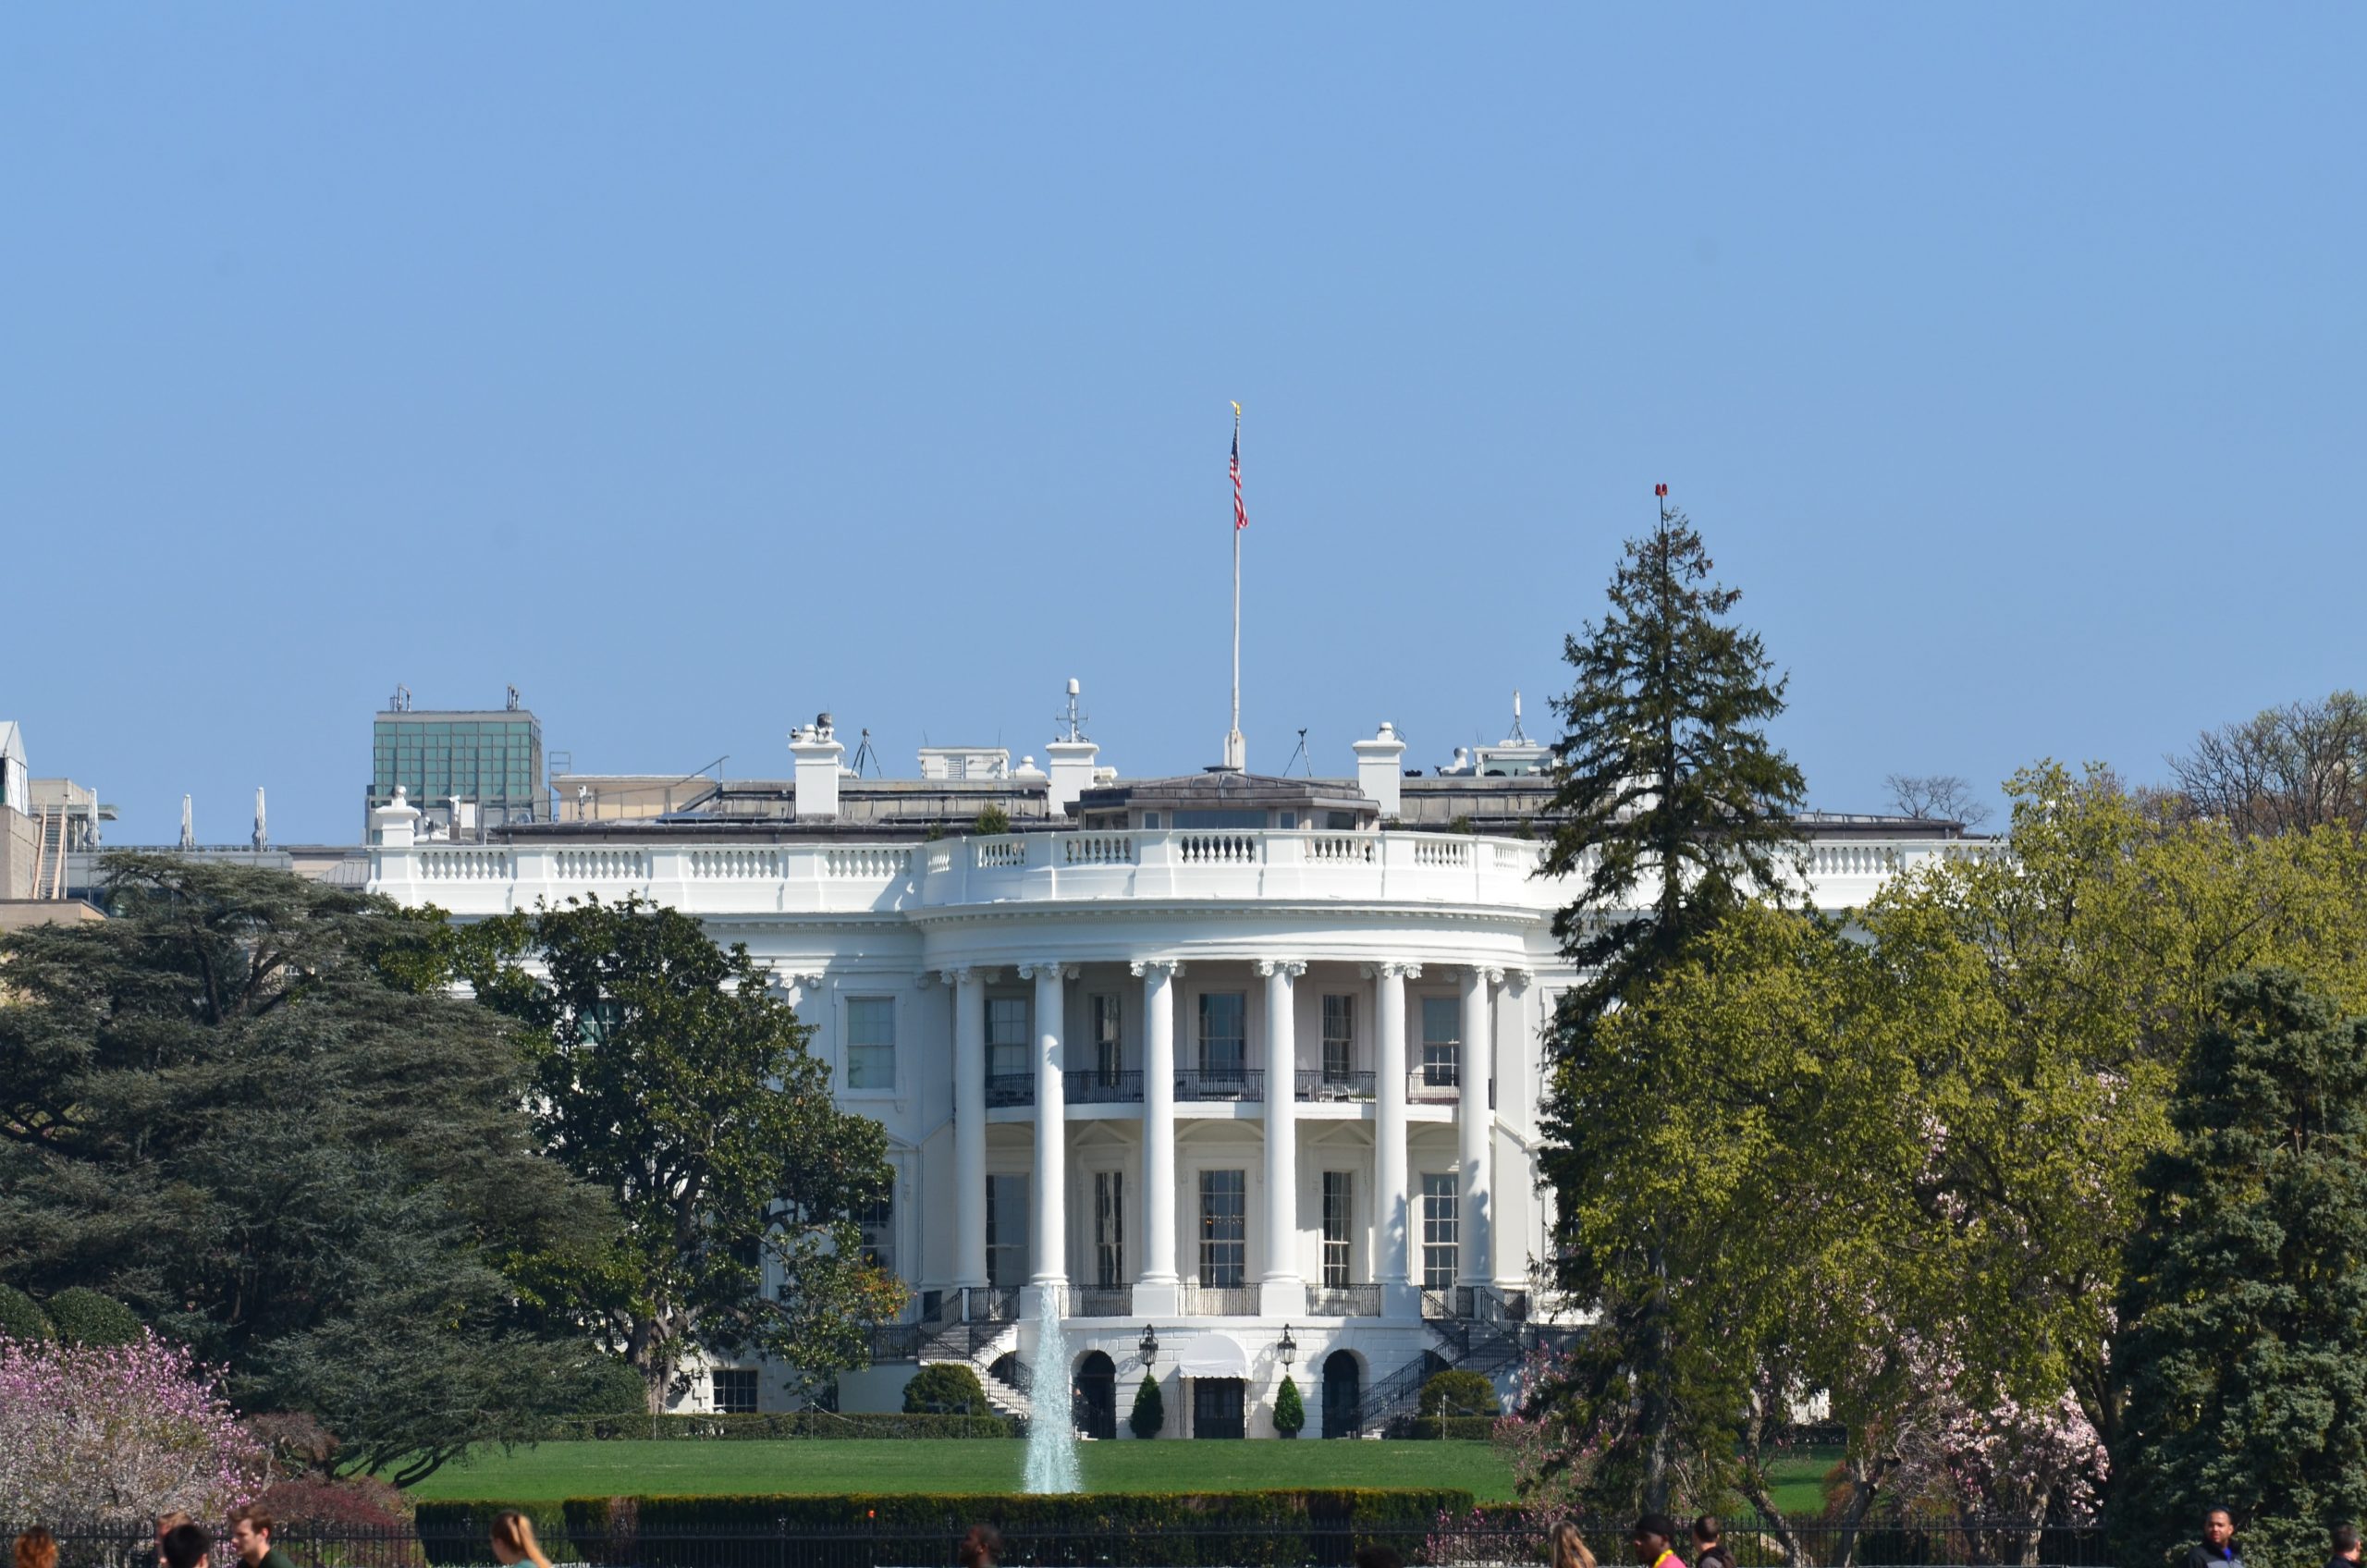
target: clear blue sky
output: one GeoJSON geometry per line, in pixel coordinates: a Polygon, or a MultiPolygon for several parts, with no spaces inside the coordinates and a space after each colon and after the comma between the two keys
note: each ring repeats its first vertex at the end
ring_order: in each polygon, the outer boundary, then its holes
{"type": "Polygon", "coordinates": [[[2360,609],[2367,351],[2366,10],[2329,6],[1143,7],[257,6],[13,7],[0,20],[0,716],[24,721],[35,770],[90,781],[124,809],[114,842],[168,840],[187,790],[206,839],[240,839],[260,782],[279,839],[355,838],[373,711],[401,680],[424,706],[494,704],[513,681],[582,769],[785,773],[784,732],[827,705],[908,776],[923,737],[1041,752],[1065,677],[1082,677],[1104,761],[1135,776],[1213,763],[1225,723],[1229,398],[1248,409],[1245,724],[1253,768],[1278,769],[1306,725],[1319,772],[1350,772],[1348,741],[1394,718],[1424,764],[1505,728],[1514,687],[1543,729],[1564,631],[1584,621],[1660,481],[1689,509],[1793,683],[1781,734],[1826,808],[1876,808],[1886,772],[1958,772],[1988,786],[2034,757],[2104,758],[2142,778],[2201,727],[2363,680],[2360,609]]]}

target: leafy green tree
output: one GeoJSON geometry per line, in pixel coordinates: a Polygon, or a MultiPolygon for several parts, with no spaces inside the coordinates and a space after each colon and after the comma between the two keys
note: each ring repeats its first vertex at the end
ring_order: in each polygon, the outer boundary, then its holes
{"type": "Polygon", "coordinates": [[[693,917],[632,898],[621,903],[578,902],[485,922],[460,934],[460,962],[481,1001],[518,1021],[532,1065],[536,1126],[553,1158],[609,1197],[624,1218],[623,1239],[592,1268],[551,1280],[536,1297],[581,1324],[644,1376],[651,1411],[659,1411],[690,1353],[762,1351],[812,1383],[869,1359],[865,1325],[894,1317],[903,1294],[893,1277],[865,1263],[856,1215],[890,1190],[884,1128],[835,1104],[828,1064],[807,1052],[809,1032],[743,946],[719,949],[693,917]]]}
{"type": "Polygon", "coordinates": [[[1541,871],[1576,880],[1578,892],[1555,916],[1554,934],[1585,977],[1556,1011],[1544,1170],[1564,1219],[1556,1242],[1556,1282],[1599,1320],[1590,1339],[1603,1387],[1632,1387],[1632,1399],[1589,1401],[1598,1416],[1625,1412],[1598,1439],[1613,1457],[1601,1473],[1632,1489],[1605,1504],[1665,1507],[1691,1402],[1670,1296],[1671,1281],[1710,1273],[1717,1256],[1679,1256],[1673,1214],[1637,1215],[1638,1228],[1605,1247],[1573,1231],[1567,1219],[1607,1189],[1649,1177],[1622,1164],[1637,1121],[1674,1103],[1680,1085],[1661,1074],[1654,1059],[1623,1060],[1603,1026],[1618,1009],[1689,959],[1730,912],[1778,894],[1798,869],[1799,839],[1790,818],[1806,793],[1800,771],[1767,741],[1763,726],[1782,712],[1784,685],[1758,636],[1727,619],[1740,594],[1711,581],[1712,561],[1686,516],[1663,503],[1654,530],[1630,542],[1609,590],[1609,612],[1564,643],[1576,680],[1554,706],[1567,727],[1555,747],[1561,778],[1549,809],[1556,826],[1541,871]]]}
{"type": "Polygon", "coordinates": [[[529,1079],[501,1019],[434,986],[442,928],[376,898],[265,870],[172,856],[115,855],[107,865],[114,919],[18,931],[0,944],[11,999],[0,1007],[0,1275],[40,1292],[87,1287],[120,1301],[206,1363],[228,1367],[230,1396],[241,1409],[309,1411],[339,1435],[341,1468],[391,1467],[406,1485],[472,1443],[524,1438],[570,1403],[589,1359],[579,1335],[547,1332],[521,1309],[519,1283],[559,1255],[600,1249],[613,1221],[601,1198],[541,1155],[524,1108],[529,1079]]]}
{"type": "Polygon", "coordinates": [[[2114,1518],[2129,1562],[2168,1562],[2201,1499],[2228,1506],[2242,1532],[2248,1557],[2298,1562],[2323,1546],[2327,1525],[2367,1517],[2367,1019],[2345,1018],[2289,972],[2271,969],[2234,977],[2217,987],[2217,1013],[2182,1074],[2170,1111],[2177,1139],[2144,1171],[2145,1223],[2135,1239],[2118,1300],[2123,1324],[2116,1366],[2128,1398],[2114,1457],[2114,1518]]]}
{"type": "Polygon", "coordinates": [[[1294,1437],[1306,1425],[1306,1414],[1302,1395],[1294,1378],[1286,1372],[1276,1395],[1272,1412],[1272,1422],[1276,1431],[1285,1437],[1294,1437]]]}
{"type": "Polygon", "coordinates": [[[933,1363],[920,1368],[905,1386],[902,1405],[905,1414],[986,1416],[992,1413],[977,1374],[970,1366],[959,1363],[933,1363]]]}
{"type": "Polygon", "coordinates": [[[1479,1373],[1448,1367],[1427,1378],[1418,1394],[1417,1413],[1425,1416],[1490,1416],[1502,1414],[1502,1403],[1491,1381],[1479,1373]]]}
{"type": "Polygon", "coordinates": [[[1129,1427],[1137,1439],[1147,1439],[1155,1438],[1164,1426],[1163,1394],[1153,1374],[1147,1369],[1134,1398],[1128,1420],[1129,1427]]]}
{"type": "Polygon", "coordinates": [[[141,1339],[144,1329],[137,1316],[125,1305],[93,1290],[77,1286],[58,1292],[46,1303],[46,1311],[62,1343],[85,1348],[104,1348],[131,1344],[141,1339]]]}

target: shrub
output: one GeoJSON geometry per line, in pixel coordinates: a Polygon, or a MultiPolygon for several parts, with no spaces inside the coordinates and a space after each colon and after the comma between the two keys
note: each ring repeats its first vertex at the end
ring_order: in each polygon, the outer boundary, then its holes
{"type": "Polygon", "coordinates": [[[1490,1379],[1478,1373],[1451,1368],[1434,1374],[1422,1385],[1417,1412],[1421,1416],[1485,1416],[1492,1418],[1502,1414],[1502,1404],[1490,1379]]]}
{"type": "Polygon", "coordinates": [[[127,1305],[91,1289],[75,1286],[57,1292],[46,1303],[46,1312],[60,1341],[83,1348],[128,1345],[141,1339],[143,1331],[140,1319],[127,1305]]]}
{"type": "Polygon", "coordinates": [[[49,1341],[55,1338],[55,1329],[47,1316],[32,1298],[13,1287],[0,1285],[0,1336],[23,1343],[49,1341]]]}
{"type": "Polygon", "coordinates": [[[1012,829],[1011,820],[1006,811],[999,805],[989,804],[976,815],[974,831],[980,836],[992,836],[1009,834],[1012,829]]]}
{"type": "Polygon", "coordinates": [[[804,1410],[748,1415],[583,1415],[561,1418],[547,1425],[543,1440],[767,1440],[805,1439],[1001,1439],[1018,1436],[1011,1421],[1000,1415],[980,1416],[889,1414],[847,1415],[808,1408],[804,1410]]]}
{"type": "Polygon", "coordinates": [[[1154,1438],[1164,1427],[1163,1394],[1154,1376],[1147,1369],[1135,1394],[1128,1422],[1130,1428],[1138,1439],[1154,1438]]]}
{"type": "Polygon", "coordinates": [[[1274,1402],[1272,1419],[1276,1431],[1287,1437],[1294,1437],[1305,1427],[1306,1416],[1302,1397],[1294,1378],[1286,1372],[1274,1402]]]}
{"type": "Polygon", "coordinates": [[[190,1352],[144,1333],[134,1344],[106,1347],[0,1341],[0,1517],[17,1520],[72,1518],[96,1525],[145,1529],[157,1513],[174,1509],[213,1521],[256,1497],[269,1479],[266,1449],[239,1422],[221,1393],[216,1373],[197,1367],[190,1352]]]}
{"type": "Polygon", "coordinates": [[[371,1534],[395,1532],[407,1523],[409,1504],[402,1491],[376,1476],[359,1476],[335,1481],[317,1475],[273,1483],[259,1501],[279,1525],[348,1526],[371,1534]]]}
{"type": "Polygon", "coordinates": [[[648,1415],[647,1385],[642,1376],[619,1357],[602,1357],[589,1378],[589,1388],[578,1415],[592,1416],[648,1415]]]}
{"type": "Polygon", "coordinates": [[[308,1413],[284,1412],[250,1416],[244,1425],[267,1448],[275,1472],[288,1478],[313,1474],[326,1476],[339,1444],[337,1439],[308,1413]]]}
{"type": "Polygon", "coordinates": [[[934,1363],[922,1366],[905,1386],[902,1408],[907,1415],[944,1415],[983,1416],[992,1414],[975,1370],[963,1363],[934,1363]]]}
{"type": "Polygon", "coordinates": [[[1500,1416],[1420,1416],[1411,1423],[1409,1435],[1415,1439],[1432,1440],[1441,1439],[1485,1441],[1494,1439],[1500,1416]]]}

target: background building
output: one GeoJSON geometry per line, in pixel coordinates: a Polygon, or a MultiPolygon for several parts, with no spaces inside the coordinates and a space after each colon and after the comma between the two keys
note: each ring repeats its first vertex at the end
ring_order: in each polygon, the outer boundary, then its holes
{"type": "Polygon", "coordinates": [[[399,789],[422,815],[421,832],[429,837],[460,840],[475,839],[490,828],[549,820],[541,727],[534,715],[520,705],[515,687],[509,689],[507,707],[500,710],[414,710],[408,689],[398,687],[391,707],[374,716],[371,778],[364,814],[390,803],[399,789]]]}

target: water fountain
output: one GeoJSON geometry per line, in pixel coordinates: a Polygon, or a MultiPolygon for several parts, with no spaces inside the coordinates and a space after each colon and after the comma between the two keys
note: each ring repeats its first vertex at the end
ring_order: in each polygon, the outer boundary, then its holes
{"type": "Polygon", "coordinates": [[[1060,1317],[1059,1289],[1039,1288],[1035,1353],[1029,1364],[1029,1387],[1032,1408],[1022,1488],[1027,1493],[1067,1493],[1082,1491],[1077,1443],[1073,1422],[1070,1358],[1060,1317]]]}

